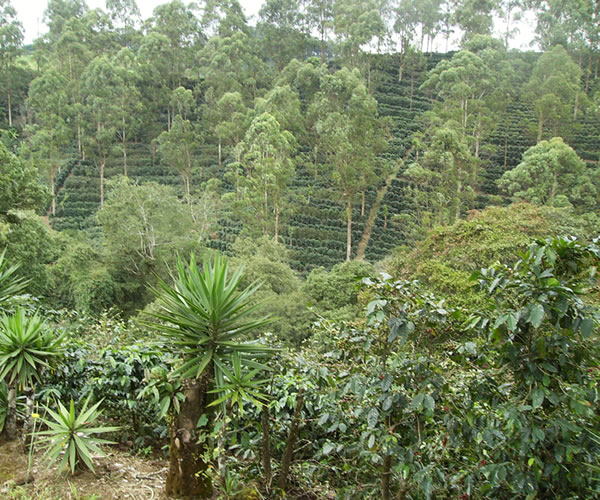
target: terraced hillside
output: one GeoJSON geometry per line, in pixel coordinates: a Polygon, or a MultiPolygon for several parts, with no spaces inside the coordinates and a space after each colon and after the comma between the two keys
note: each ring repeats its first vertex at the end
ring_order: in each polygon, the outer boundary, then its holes
{"type": "MultiPolygon", "coordinates": [[[[411,138],[419,126],[419,116],[431,107],[431,102],[419,89],[428,71],[449,54],[426,54],[424,65],[399,73],[399,59],[395,56],[381,56],[375,59],[372,79],[379,112],[391,120],[389,148],[383,157],[387,162],[389,175],[365,194],[366,209],[363,215],[358,199],[354,206],[353,219],[353,254],[356,255],[359,245],[368,241],[364,250],[364,257],[371,261],[379,260],[389,253],[391,249],[405,241],[417,209],[413,188],[402,176],[403,165],[411,159],[411,138]],[[370,238],[363,239],[363,233],[369,220],[370,238]]],[[[283,217],[280,233],[283,241],[290,248],[293,267],[304,274],[319,265],[328,268],[345,259],[346,229],[344,210],[339,200],[333,198],[325,177],[316,176],[299,163],[293,187],[294,205],[283,217]]],[[[535,143],[535,138],[528,130],[535,120],[529,103],[516,102],[502,117],[491,139],[492,154],[484,166],[479,204],[483,206],[487,201],[488,195],[497,193],[495,181],[502,173],[518,164],[524,151],[535,143]]],[[[57,213],[50,221],[55,229],[82,229],[94,227],[96,223],[94,215],[99,205],[99,173],[92,161],[71,162],[57,180],[57,213]]],[[[149,144],[134,144],[128,154],[128,175],[140,182],[152,181],[181,187],[181,179],[174,170],[160,163],[149,144]]],[[[571,143],[580,156],[592,164],[598,161],[600,154],[600,118],[587,115],[580,120],[579,129],[571,143]]],[[[223,179],[226,166],[218,167],[216,145],[208,144],[195,151],[194,186],[213,176],[223,179]]],[[[219,222],[219,229],[210,242],[210,246],[227,252],[242,229],[241,224],[225,212],[219,222]]],[[[108,179],[123,172],[122,158],[116,153],[106,167],[105,175],[108,179]]]]}

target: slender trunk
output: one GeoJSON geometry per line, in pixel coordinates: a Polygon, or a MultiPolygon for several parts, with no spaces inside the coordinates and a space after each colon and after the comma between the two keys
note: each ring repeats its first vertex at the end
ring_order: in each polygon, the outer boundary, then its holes
{"type": "Polygon", "coordinates": [[[12,384],[8,385],[7,392],[7,410],[5,422],[4,432],[8,440],[13,440],[17,439],[17,425],[16,402],[17,396],[16,385],[16,381],[12,384]]]}
{"type": "Polygon", "coordinates": [[[363,190],[362,194],[361,207],[361,216],[362,218],[365,214],[365,211],[366,195],[365,191],[363,190]]]}
{"type": "Polygon", "coordinates": [[[589,56],[587,68],[586,72],[586,76],[585,91],[586,95],[589,95],[590,80],[592,69],[592,55],[590,52],[589,56]]]}
{"type": "Polygon", "coordinates": [[[10,89],[7,93],[7,99],[8,117],[8,121],[9,127],[12,127],[12,119],[11,100],[11,94],[10,89]]]}
{"type": "Polygon", "coordinates": [[[127,177],[127,160],[126,139],[125,119],[123,116],[122,121],[123,128],[122,131],[122,142],[123,154],[123,158],[124,176],[127,177]]]}
{"type": "Polygon", "coordinates": [[[100,204],[101,208],[103,207],[104,199],[104,177],[105,161],[103,158],[100,163],[100,204]]]}
{"type": "Polygon", "coordinates": [[[264,404],[261,411],[262,441],[262,457],[264,472],[264,485],[266,490],[269,491],[271,486],[272,477],[271,462],[270,437],[269,424],[269,410],[268,405],[264,404]]]}
{"type": "Polygon", "coordinates": [[[219,168],[222,164],[222,146],[221,139],[219,139],[218,144],[218,162],[219,168]]]}
{"type": "Polygon", "coordinates": [[[346,261],[351,261],[352,239],[352,203],[350,197],[347,202],[347,244],[346,257],[346,261]]]}
{"type": "Polygon", "coordinates": [[[206,444],[199,441],[199,433],[196,427],[197,422],[205,411],[208,400],[208,385],[210,378],[207,371],[200,379],[190,379],[185,382],[184,389],[185,400],[178,415],[174,416],[170,428],[170,461],[165,490],[167,496],[181,498],[211,498],[213,493],[212,483],[207,473],[209,466],[205,456],[206,451],[206,444]]]}
{"type": "Polygon", "coordinates": [[[51,167],[50,177],[51,191],[51,197],[52,195],[51,204],[51,212],[54,217],[56,214],[56,202],[55,181],[56,166],[55,166],[54,162],[51,167]]]}
{"type": "Polygon", "coordinates": [[[276,204],[275,209],[275,230],[274,239],[276,243],[278,242],[279,238],[279,227],[280,211],[279,204],[276,204]]]}
{"type": "Polygon", "coordinates": [[[289,470],[293,456],[295,443],[298,436],[302,410],[304,399],[304,389],[300,389],[298,393],[294,414],[291,422],[290,429],[282,461],[280,476],[279,475],[278,484],[279,488],[284,490],[287,486],[289,470]]]}
{"type": "Polygon", "coordinates": [[[542,138],[543,130],[543,122],[544,124],[543,117],[543,112],[540,112],[539,120],[538,124],[538,128],[537,143],[541,142],[542,138]]]}
{"type": "Polygon", "coordinates": [[[77,134],[78,150],[79,156],[83,159],[82,143],[81,136],[81,127],[78,123],[77,128],[77,134]]]}
{"type": "Polygon", "coordinates": [[[390,500],[390,483],[391,471],[392,455],[385,455],[383,458],[382,473],[381,488],[382,500],[390,500]]]}
{"type": "Polygon", "coordinates": [[[414,71],[411,75],[410,91],[409,106],[409,112],[412,112],[413,105],[414,85],[414,71]]]}
{"type": "Polygon", "coordinates": [[[576,94],[575,99],[575,104],[574,108],[573,119],[575,120],[577,119],[579,104],[579,90],[576,94]]]}
{"type": "Polygon", "coordinates": [[[184,176],[185,192],[188,202],[192,203],[191,202],[190,191],[191,169],[191,156],[190,152],[189,147],[186,147],[186,170],[184,176]]]}

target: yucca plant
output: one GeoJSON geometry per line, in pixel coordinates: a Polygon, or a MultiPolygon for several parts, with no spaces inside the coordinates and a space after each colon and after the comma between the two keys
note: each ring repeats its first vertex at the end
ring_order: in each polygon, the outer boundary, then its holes
{"type": "Polygon", "coordinates": [[[0,381],[6,382],[8,388],[7,401],[6,431],[9,439],[16,439],[16,400],[18,388],[32,387],[34,383],[40,381],[43,370],[50,368],[52,364],[63,352],[62,343],[64,336],[55,334],[38,314],[28,316],[23,308],[18,308],[14,314],[0,316],[0,381]]]}
{"type": "Polygon", "coordinates": [[[96,437],[98,434],[114,432],[120,429],[115,426],[98,426],[97,422],[102,413],[99,409],[101,401],[88,408],[91,393],[84,402],[78,414],[72,399],[68,409],[58,400],[56,412],[45,406],[45,410],[51,418],[41,418],[42,423],[49,429],[38,432],[38,436],[45,436],[38,442],[48,443],[45,455],[53,462],[58,460],[62,454],[62,459],[59,465],[59,472],[67,468],[74,474],[76,468],[85,465],[93,472],[92,454],[106,456],[98,445],[103,444],[114,444],[114,442],[96,437]]]}
{"type": "Polygon", "coordinates": [[[6,249],[0,255],[0,311],[7,310],[11,304],[10,305],[11,299],[15,296],[23,293],[29,281],[15,275],[19,267],[18,265],[9,266],[5,257],[6,249]]]}
{"type": "Polygon", "coordinates": [[[251,340],[250,336],[261,330],[272,320],[267,316],[256,318],[257,305],[252,298],[260,285],[254,284],[244,289],[240,289],[242,270],[229,274],[225,258],[220,256],[204,260],[202,267],[197,266],[194,256],[187,267],[180,259],[177,264],[177,275],[172,278],[175,283],[171,286],[161,281],[158,288],[153,290],[158,298],[158,311],[151,313],[152,319],[148,324],[160,331],[166,343],[174,346],[182,355],[183,363],[172,375],[184,380],[183,392],[186,398],[171,426],[170,467],[167,483],[167,494],[178,496],[195,496],[208,499],[212,494],[212,486],[208,472],[208,464],[204,457],[206,450],[198,438],[197,422],[203,414],[207,414],[212,389],[224,395],[230,384],[225,368],[232,365],[234,356],[243,361],[244,366],[253,369],[267,368],[256,360],[269,354],[273,350],[258,342],[251,340]]]}

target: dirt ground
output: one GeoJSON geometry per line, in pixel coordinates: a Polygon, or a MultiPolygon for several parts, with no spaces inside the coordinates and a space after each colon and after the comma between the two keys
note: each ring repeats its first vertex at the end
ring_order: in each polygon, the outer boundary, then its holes
{"type": "Polygon", "coordinates": [[[28,454],[24,452],[21,441],[13,442],[0,441],[0,499],[79,500],[114,500],[118,499],[149,500],[161,500],[165,498],[164,487],[168,464],[166,460],[146,459],[129,454],[126,450],[105,447],[106,457],[94,457],[95,474],[90,471],[78,472],[72,477],[69,472],[58,473],[56,467],[48,463],[41,452],[33,453],[28,478],[28,454]]]}

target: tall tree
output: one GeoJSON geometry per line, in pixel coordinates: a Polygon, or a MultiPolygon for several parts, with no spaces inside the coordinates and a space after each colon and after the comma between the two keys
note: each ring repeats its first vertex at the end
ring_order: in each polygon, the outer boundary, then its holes
{"type": "Polygon", "coordinates": [[[0,0],[0,86],[7,98],[7,115],[9,128],[13,126],[12,111],[12,96],[14,92],[16,71],[14,67],[16,58],[22,46],[24,37],[22,24],[17,18],[16,12],[9,0],[0,0]]]}
{"type": "Polygon", "coordinates": [[[184,185],[184,192],[187,200],[191,202],[190,194],[191,192],[191,178],[194,165],[194,150],[199,143],[200,139],[193,124],[186,118],[196,104],[191,91],[178,87],[173,93],[171,101],[172,107],[177,111],[171,127],[169,131],[164,131],[157,139],[161,155],[166,163],[177,170],[183,181],[184,185]]]}
{"type": "Polygon", "coordinates": [[[267,234],[272,226],[275,241],[279,240],[280,217],[288,192],[289,186],[295,172],[292,155],[296,147],[296,141],[290,132],[281,129],[279,122],[269,112],[264,112],[253,120],[242,142],[237,146],[240,163],[231,164],[234,174],[243,178],[237,180],[236,184],[242,188],[245,194],[243,200],[253,208],[252,213],[260,222],[262,226],[263,234],[267,234]],[[271,217],[274,217],[274,222],[271,226],[271,217]]]}
{"type": "Polygon", "coordinates": [[[51,205],[51,213],[55,216],[56,208],[56,195],[55,176],[68,156],[64,153],[72,143],[73,135],[68,123],[68,113],[69,97],[66,91],[67,81],[59,72],[50,69],[46,71],[32,82],[29,93],[28,106],[35,116],[36,125],[27,127],[26,132],[30,139],[31,147],[38,165],[45,167],[47,174],[52,196],[51,205]]]}
{"type": "Polygon", "coordinates": [[[83,89],[86,96],[85,107],[85,112],[88,117],[88,137],[92,146],[91,151],[99,171],[100,179],[100,205],[104,205],[104,185],[105,169],[108,158],[114,148],[117,131],[121,125],[118,90],[120,82],[114,66],[107,56],[102,56],[94,59],[89,65],[82,76],[83,82],[83,89]]]}
{"type": "Polygon", "coordinates": [[[358,70],[344,68],[331,75],[324,75],[321,80],[320,89],[311,106],[311,112],[318,116],[315,126],[320,150],[326,154],[332,178],[346,210],[347,227],[346,260],[350,260],[352,255],[352,210],[356,195],[369,187],[364,181],[373,177],[367,173],[375,171],[375,156],[385,148],[386,142],[381,120],[377,117],[376,101],[368,92],[358,70]]]}
{"type": "Polygon", "coordinates": [[[537,142],[541,142],[545,129],[549,128],[553,136],[559,135],[559,131],[564,133],[568,131],[580,86],[581,71],[563,47],[558,45],[543,54],[536,63],[531,77],[524,89],[524,96],[533,104],[538,123],[537,142]]]}

